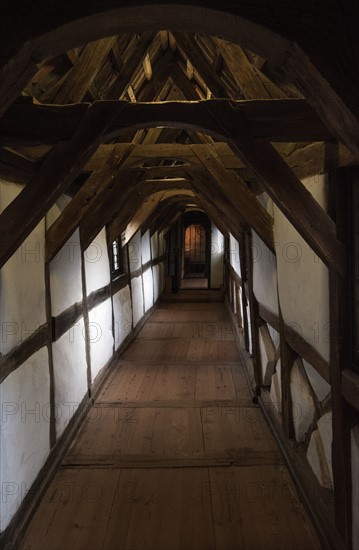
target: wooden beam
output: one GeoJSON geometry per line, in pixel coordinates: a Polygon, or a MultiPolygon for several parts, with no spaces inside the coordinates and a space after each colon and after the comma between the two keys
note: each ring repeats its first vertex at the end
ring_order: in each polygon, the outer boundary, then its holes
{"type": "Polygon", "coordinates": [[[96,148],[104,132],[117,113],[102,104],[95,103],[88,111],[73,138],[68,142],[63,142],[56,146],[40,167],[37,173],[21,192],[0,215],[0,267],[6,262],[40,221],[62,193],[64,193],[80,172],[96,148]]]}
{"type": "Polygon", "coordinates": [[[242,219],[253,228],[273,253],[275,252],[273,233],[273,220],[264,208],[250,191],[246,185],[235,172],[226,170],[220,159],[216,154],[215,150],[209,146],[196,146],[193,150],[195,154],[201,162],[205,170],[213,177],[227,197],[229,201],[238,211],[242,219]]]}
{"type": "Polygon", "coordinates": [[[81,221],[80,229],[81,239],[81,245],[85,250],[91,243],[103,226],[118,212],[124,207],[129,199],[131,192],[137,192],[137,189],[140,184],[139,180],[140,172],[137,174],[133,172],[130,178],[125,174],[119,174],[117,178],[109,185],[106,188],[99,199],[95,201],[93,206],[90,211],[87,211],[81,221]]]}
{"type": "MultiPolygon", "coordinates": [[[[103,104],[105,109],[114,109],[121,113],[111,126],[105,139],[115,139],[117,134],[127,128],[143,128],[161,126],[184,128],[211,134],[218,139],[236,138],[237,130],[245,123],[255,138],[279,142],[290,142],[301,141],[306,142],[332,140],[332,135],[305,100],[298,99],[282,100],[261,100],[239,101],[221,99],[223,100],[183,101],[175,101],[155,103],[131,103],[127,101],[97,101],[97,105],[103,104]]],[[[46,105],[15,103],[0,120],[0,145],[6,146],[44,144],[50,144],[71,138],[88,109],[88,104],[63,105],[46,105]]]]}
{"type": "Polygon", "coordinates": [[[231,43],[217,37],[212,37],[213,42],[215,43],[225,62],[233,76],[236,83],[240,91],[245,99],[265,99],[286,98],[285,93],[279,88],[255,66],[251,64],[243,49],[237,44],[231,43]]]}
{"type": "Polygon", "coordinates": [[[56,92],[51,102],[55,104],[74,103],[81,102],[94,81],[103,63],[116,41],[116,37],[104,38],[95,42],[88,43],[85,47],[76,63],[68,73],[60,88],[56,92]]]}
{"type": "Polygon", "coordinates": [[[179,47],[181,48],[191,64],[200,75],[215,97],[220,98],[226,98],[230,97],[221,79],[202,53],[195,41],[195,40],[186,33],[182,33],[174,32],[173,34],[179,47]]]}
{"type": "Polygon", "coordinates": [[[232,148],[254,173],[265,189],[278,207],[292,224],[298,232],[325,264],[339,274],[344,275],[343,267],[345,263],[345,247],[337,238],[335,225],[331,218],[317,202],[288,166],[270,143],[258,141],[254,138],[243,116],[242,123],[234,128],[232,124],[230,129],[223,129],[223,132],[230,136],[236,133],[235,139],[230,138],[229,142],[232,148]]]}
{"type": "MultiPolygon", "coordinates": [[[[329,385],[330,383],[330,373],[329,364],[311,344],[304,340],[300,334],[292,327],[286,324],[284,325],[285,339],[287,343],[296,353],[300,357],[306,360],[329,385]]],[[[263,305],[259,303],[259,316],[279,333],[280,330],[280,321],[279,316],[270,311],[263,305]]]]}
{"type": "Polygon", "coordinates": [[[152,42],[157,33],[152,32],[145,32],[141,34],[128,59],[124,65],[118,79],[114,82],[109,91],[108,98],[112,98],[116,99],[124,95],[125,92],[132,83],[133,78],[139,66],[141,66],[152,42]]]}
{"type": "MultiPolygon", "coordinates": [[[[274,146],[299,178],[302,178],[324,172],[324,149],[325,144],[321,142],[306,144],[302,143],[289,145],[285,144],[274,144],[274,146]]],[[[182,159],[191,164],[199,163],[191,148],[198,145],[190,145],[170,143],[166,144],[157,144],[149,145],[137,144],[133,152],[130,157],[129,161],[138,159],[139,163],[141,159],[166,158],[175,158],[182,159]]],[[[244,163],[233,151],[227,143],[219,142],[214,142],[212,145],[221,159],[221,161],[227,169],[232,169],[239,170],[245,167],[244,163]]],[[[85,167],[86,172],[100,169],[108,154],[111,147],[110,145],[100,145],[85,167]]],[[[346,147],[339,144],[338,166],[347,166],[355,163],[355,157],[346,147]]],[[[126,149],[126,143],[117,145],[126,149]]],[[[168,167],[170,171],[172,167],[168,167]]]]}
{"type": "Polygon", "coordinates": [[[36,164],[37,163],[26,158],[21,155],[3,148],[0,148],[0,177],[4,178],[6,181],[10,181],[16,183],[27,183],[35,173],[37,168],[36,164]]]}
{"type": "Polygon", "coordinates": [[[60,216],[47,231],[46,236],[46,262],[51,261],[70,237],[75,230],[80,224],[87,212],[92,211],[96,203],[101,197],[109,184],[118,176],[118,172],[121,166],[131,152],[134,146],[129,144],[127,149],[120,154],[116,145],[112,146],[112,151],[102,168],[99,172],[93,172],[92,174],[76,194],[72,200],[63,211],[60,216]]]}

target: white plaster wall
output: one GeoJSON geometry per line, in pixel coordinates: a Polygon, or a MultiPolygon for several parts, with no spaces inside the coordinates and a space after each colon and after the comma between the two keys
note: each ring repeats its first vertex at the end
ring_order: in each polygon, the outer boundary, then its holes
{"type": "Polygon", "coordinates": [[[122,289],[113,296],[114,319],[115,323],[114,331],[115,337],[115,350],[119,347],[132,330],[132,305],[131,300],[130,287],[128,286],[122,289]]]}
{"type": "Polygon", "coordinates": [[[352,475],[352,500],[353,522],[352,528],[353,550],[359,550],[359,516],[358,512],[359,508],[359,425],[352,428],[351,435],[351,453],[352,475]]]}
{"type": "Polygon", "coordinates": [[[150,234],[148,229],[145,234],[142,236],[141,241],[141,249],[142,265],[143,265],[151,260],[151,251],[150,234]]]}
{"type": "Polygon", "coordinates": [[[267,211],[273,218],[274,210],[273,201],[270,197],[266,192],[264,192],[257,196],[257,199],[260,203],[267,211]]]}
{"type": "Polygon", "coordinates": [[[107,285],[110,281],[110,264],[107,247],[106,238],[106,231],[104,227],[96,237],[89,247],[85,250],[84,255],[87,295],[94,291],[107,285]]]}
{"type": "Polygon", "coordinates": [[[270,386],[271,382],[272,375],[274,371],[276,361],[275,350],[273,343],[271,339],[267,325],[265,323],[259,327],[258,331],[259,339],[259,345],[261,366],[262,378],[263,385],[270,386]]]}
{"type": "Polygon", "coordinates": [[[157,265],[153,266],[153,281],[154,293],[153,300],[154,298],[154,303],[156,303],[159,297],[161,290],[161,280],[160,265],[157,265]]]}
{"type": "Polygon", "coordinates": [[[111,357],[112,357],[114,341],[112,331],[112,307],[111,300],[109,299],[90,310],[89,315],[90,343],[91,369],[92,382],[94,381],[98,373],[106,364],[111,357]]]}
{"type": "MultiPolygon", "coordinates": [[[[42,220],[3,267],[0,272],[0,312],[1,326],[0,353],[5,355],[29,336],[40,326],[46,322],[45,297],[44,244],[45,222],[42,220]]],[[[14,200],[23,187],[7,182],[0,182],[0,207],[2,211],[14,200]]]]}
{"type": "Polygon", "coordinates": [[[136,233],[128,243],[128,252],[130,268],[130,271],[133,272],[137,270],[141,267],[141,233],[139,229],[136,233]]]}
{"type": "Polygon", "coordinates": [[[143,282],[144,298],[145,312],[146,312],[152,307],[154,302],[153,300],[154,296],[153,285],[153,280],[152,269],[150,268],[143,273],[143,282]]]}
{"type": "Polygon", "coordinates": [[[46,459],[50,449],[49,444],[49,428],[50,410],[48,353],[47,348],[42,348],[27,361],[5,379],[0,388],[2,412],[1,429],[1,530],[5,529],[37,476],[46,459]]]}
{"type": "Polygon", "coordinates": [[[296,440],[300,443],[304,441],[309,428],[314,418],[315,406],[310,390],[301,359],[297,358],[291,370],[290,387],[292,403],[292,410],[294,427],[296,440]]]}
{"type": "Polygon", "coordinates": [[[224,241],[224,237],[217,227],[212,223],[211,228],[211,288],[220,288],[223,284],[224,241]]]}
{"type": "Polygon", "coordinates": [[[274,255],[254,231],[252,231],[253,275],[253,290],[257,300],[273,313],[278,314],[277,274],[276,259],[274,255]]]}
{"type": "Polygon", "coordinates": [[[57,340],[52,346],[53,354],[55,396],[56,410],[56,427],[57,437],[60,437],[82,400],[87,390],[87,369],[84,322],[82,317],[74,326],[57,340]]]}
{"type": "Polygon", "coordinates": [[[51,298],[52,315],[56,316],[75,303],[82,301],[81,251],[79,230],[77,229],[64,246],[50,263],[50,276],[51,298]]]}
{"type": "Polygon", "coordinates": [[[270,391],[270,398],[274,406],[278,413],[281,413],[282,404],[281,383],[281,361],[279,358],[277,362],[275,368],[276,370],[272,377],[270,391]]]}
{"type": "Polygon", "coordinates": [[[159,248],[158,233],[157,231],[152,235],[151,240],[151,249],[152,259],[155,259],[159,257],[159,248]]]}
{"type": "Polygon", "coordinates": [[[239,257],[239,244],[237,240],[231,235],[233,234],[229,234],[229,253],[230,263],[235,270],[238,275],[241,276],[240,262],[239,257]]]}
{"type": "MultiPolygon", "coordinates": [[[[274,206],[274,232],[277,254],[277,264],[280,300],[281,309],[285,322],[297,330],[307,342],[314,346],[324,359],[329,360],[329,290],[328,269],[305,242],[294,228],[276,206],[274,206]]],[[[302,181],[321,205],[325,205],[325,181],[324,176],[317,176],[312,178],[308,178],[302,181]]]]}
{"type": "Polygon", "coordinates": [[[332,442],[332,413],[327,413],[320,418],[317,425],[317,429],[313,431],[307,451],[307,459],[315,475],[322,486],[328,489],[332,489],[333,481],[331,452],[332,442]]]}
{"type": "Polygon", "coordinates": [[[132,299],[133,309],[133,323],[135,327],[144,314],[143,294],[142,283],[142,277],[140,276],[132,279],[131,282],[132,299]]]}
{"type": "Polygon", "coordinates": [[[327,397],[331,390],[331,387],[319,374],[307,361],[303,359],[303,364],[310,383],[319,401],[323,401],[327,397]]]}
{"type": "Polygon", "coordinates": [[[71,197],[70,197],[66,195],[61,195],[59,198],[46,214],[46,225],[47,229],[53,224],[60,215],[65,208],[71,201],[71,197]]]}

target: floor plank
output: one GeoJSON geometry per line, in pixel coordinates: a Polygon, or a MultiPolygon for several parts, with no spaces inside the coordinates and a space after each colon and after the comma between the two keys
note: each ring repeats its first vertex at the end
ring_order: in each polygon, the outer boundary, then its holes
{"type": "Polygon", "coordinates": [[[206,291],[184,291],[174,296],[166,296],[149,318],[136,339],[124,352],[85,419],[29,526],[20,545],[20,550],[275,550],[291,547],[295,550],[320,550],[320,544],[295,490],[272,435],[251,395],[224,305],[218,301],[222,294],[206,291]]]}

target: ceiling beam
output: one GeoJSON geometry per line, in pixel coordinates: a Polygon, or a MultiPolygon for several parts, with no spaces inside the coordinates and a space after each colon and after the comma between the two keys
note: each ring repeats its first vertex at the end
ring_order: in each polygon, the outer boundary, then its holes
{"type": "Polygon", "coordinates": [[[250,62],[242,48],[237,44],[223,40],[217,37],[210,37],[217,47],[217,52],[220,52],[234,79],[239,89],[242,93],[245,99],[268,99],[287,98],[286,94],[279,88],[255,66],[250,62]]]}
{"type": "MultiPolygon", "coordinates": [[[[302,99],[234,101],[221,99],[194,102],[177,101],[154,103],[132,103],[124,101],[99,101],[94,103],[121,113],[109,129],[106,139],[114,139],[125,128],[140,128],[162,126],[184,128],[191,128],[197,131],[207,132],[219,139],[223,138],[223,126],[226,126],[226,137],[235,138],[238,126],[245,122],[255,138],[278,142],[284,141],[326,141],[334,138],[310,106],[302,99]]],[[[0,145],[7,146],[20,145],[51,144],[63,140],[71,139],[88,108],[88,104],[81,104],[65,106],[22,103],[15,103],[0,120],[0,145]]]]}
{"type": "Polygon", "coordinates": [[[175,38],[177,43],[194,68],[198,73],[216,98],[228,98],[230,97],[221,79],[202,53],[198,45],[192,37],[186,33],[173,32],[172,34],[175,38]]]}
{"type": "Polygon", "coordinates": [[[273,220],[262,205],[251,192],[246,185],[236,173],[230,170],[226,170],[220,159],[216,154],[214,149],[210,150],[210,146],[204,147],[198,146],[192,149],[202,164],[204,169],[210,174],[219,186],[229,201],[236,209],[245,223],[252,227],[272,252],[275,253],[273,233],[273,220]]]}
{"type": "Polygon", "coordinates": [[[94,103],[89,109],[71,140],[67,142],[60,142],[43,162],[38,171],[21,192],[0,215],[0,266],[1,268],[41,220],[56,201],[68,188],[81,171],[95,150],[104,133],[113,120],[114,114],[113,110],[100,103],[94,103]]]}
{"type": "Polygon", "coordinates": [[[70,69],[57,92],[52,97],[51,102],[55,104],[76,103],[82,101],[87,92],[94,81],[102,65],[116,41],[116,37],[104,38],[95,42],[87,44],[84,49],[75,65],[70,69]]]}
{"type": "Polygon", "coordinates": [[[130,144],[124,152],[120,153],[116,145],[112,146],[112,150],[101,170],[97,172],[93,172],[76,194],[57,219],[49,228],[46,233],[46,262],[51,261],[56,255],[74,232],[88,212],[92,212],[95,205],[101,198],[108,187],[118,175],[119,169],[130,153],[134,146],[130,144]]]}
{"type": "Polygon", "coordinates": [[[133,78],[138,69],[142,64],[145,58],[149,48],[156,34],[152,32],[143,32],[133,49],[127,61],[123,64],[123,68],[117,80],[113,84],[110,89],[107,97],[115,99],[121,97],[132,83],[133,78]]]}
{"type": "MultiPolygon", "coordinates": [[[[344,277],[345,271],[345,246],[337,239],[335,223],[314,198],[270,143],[261,141],[255,139],[243,119],[237,130],[236,138],[228,140],[234,151],[254,173],[276,205],[283,213],[302,237],[329,268],[344,277]]],[[[229,129],[228,134],[232,133],[229,129]]]]}

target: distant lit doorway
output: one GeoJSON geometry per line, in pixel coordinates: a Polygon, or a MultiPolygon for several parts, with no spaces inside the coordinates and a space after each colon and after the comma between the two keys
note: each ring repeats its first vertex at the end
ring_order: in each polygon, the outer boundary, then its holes
{"type": "Polygon", "coordinates": [[[185,229],[184,242],[184,279],[199,278],[205,278],[206,274],[206,232],[203,226],[199,224],[191,224],[185,229]]]}
{"type": "Polygon", "coordinates": [[[210,266],[211,227],[209,218],[202,212],[192,211],[186,213],[182,220],[182,228],[181,235],[182,243],[180,289],[208,289],[210,286],[209,276],[210,266]]]}

